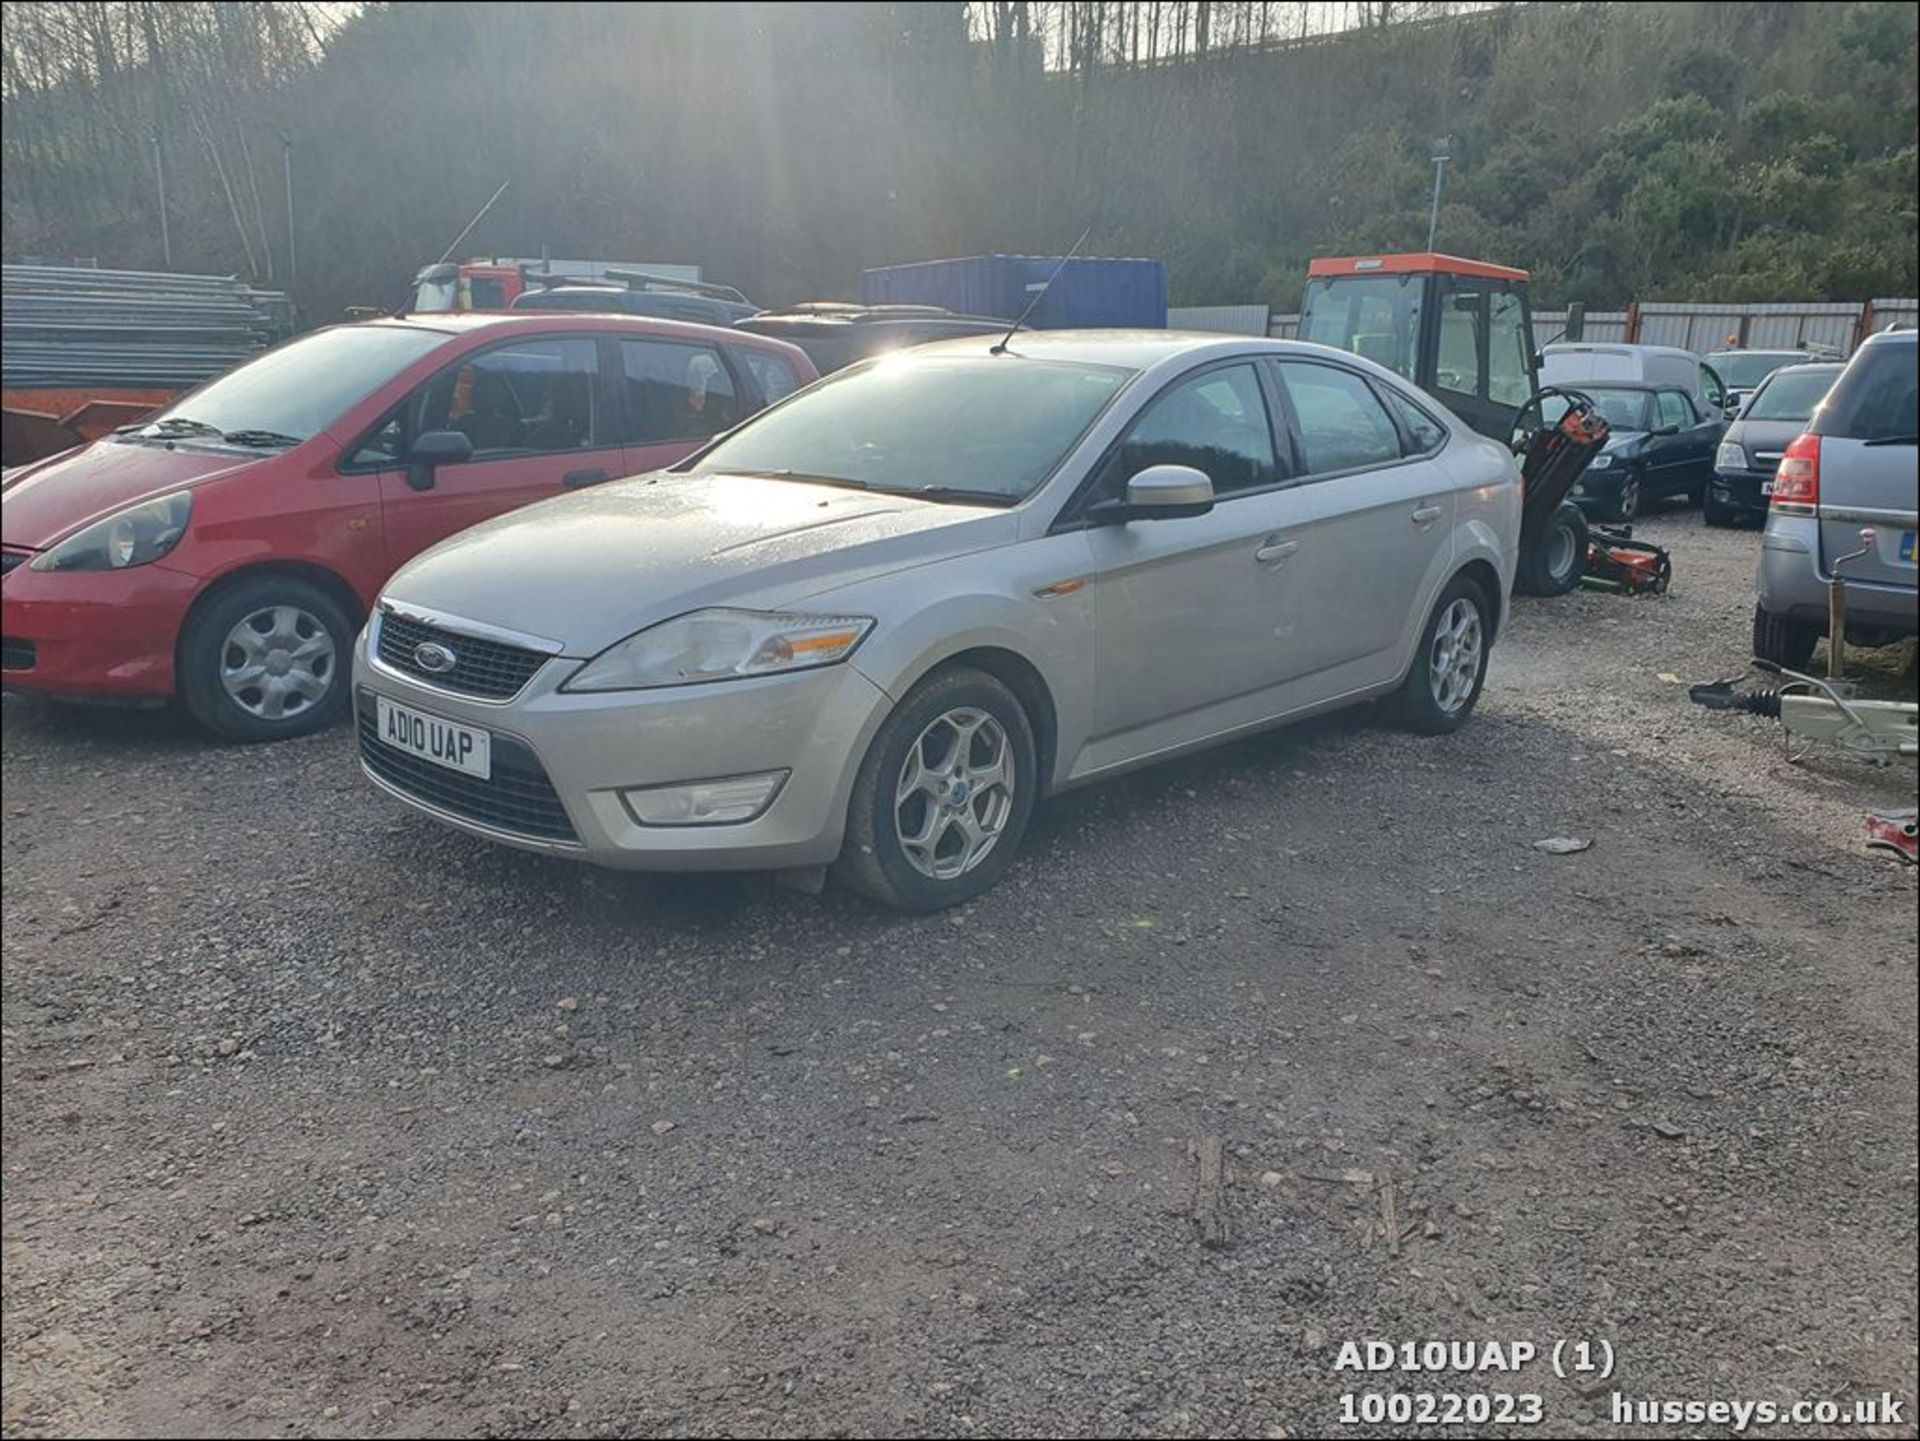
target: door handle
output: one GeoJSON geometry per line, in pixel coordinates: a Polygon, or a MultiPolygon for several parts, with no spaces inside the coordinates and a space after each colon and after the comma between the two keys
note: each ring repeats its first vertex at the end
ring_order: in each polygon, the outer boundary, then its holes
{"type": "Polygon", "coordinates": [[[1299,549],[1300,542],[1291,540],[1269,540],[1254,552],[1255,560],[1263,564],[1276,565],[1282,562],[1299,549]]]}
{"type": "Polygon", "coordinates": [[[569,487],[584,487],[602,483],[609,479],[609,473],[603,469],[584,469],[565,473],[562,478],[563,485],[569,487]]]}
{"type": "Polygon", "coordinates": [[[1419,525],[1425,525],[1439,518],[1443,512],[1443,507],[1439,505],[1427,505],[1416,508],[1411,514],[1412,523],[1419,525]]]}

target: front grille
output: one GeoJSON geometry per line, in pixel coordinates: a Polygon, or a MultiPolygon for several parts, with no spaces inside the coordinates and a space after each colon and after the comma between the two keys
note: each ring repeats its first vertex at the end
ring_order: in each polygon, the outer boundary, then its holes
{"type": "Polygon", "coordinates": [[[0,669],[21,671],[33,669],[37,659],[36,644],[33,640],[5,637],[0,639],[0,669]]]}
{"type": "Polygon", "coordinates": [[[383,743],[378,737],[377,704],[371,692],[361,690],[357,702],[358,733],[363,761],[377,777],[421,802],[491,828],[539,840],[578,844],[578,837],[542,765],[530,748],[511,737],[491,732],[491,776],[488,780],[454,771],[383,743]]]}
{"type": "Polygon", "coordinates": [[[1783,453],[1777,452],[1754,452],[1752,456],[1753,468],[1757,471],[1769,474],[1776,472],[1783,457],[1783,453]]]}
{"type": "Polygon", "coordinates": [[[517,695],[548,657],[541,652],[498,641],[483,639],[421,621],[399,612],[383,609],[378,616],[377,653],[382,663],[433,686],[483,699],[504,700],[517,695]],[[456,665],[444,672],[430,672],[421,666],[414,655],[418,647],[431,641],[439,644],[456,656],[456,665]]]}

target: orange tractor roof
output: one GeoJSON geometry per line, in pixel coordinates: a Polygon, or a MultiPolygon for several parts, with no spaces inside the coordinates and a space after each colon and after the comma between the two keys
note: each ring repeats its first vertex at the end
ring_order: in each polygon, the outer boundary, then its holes
{"type": "Polygon", "coordinates": [[[1530,278],[1527,271],[1486,262],[1430,252],[1314,259],[1310,262],[1309,277],[1345,276],[1373,274],[1421,274],[1434,273],[1525,282],[1530,278]]]}

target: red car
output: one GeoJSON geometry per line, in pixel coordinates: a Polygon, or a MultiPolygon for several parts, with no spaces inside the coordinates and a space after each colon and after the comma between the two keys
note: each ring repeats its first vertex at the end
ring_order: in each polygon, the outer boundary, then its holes
{"type": "Polygon", "coordinates": [[[495,514],[579,487],[673,463],[755,411],[817,377],[805,353],[787,343],[695,324],[612,315],[534,313],[400,318],[327,328],[293,340],[187,395],[158,417],[6,475],[0,507],[0,679],[7,689],[60,697],[157,704],[177,695],[208,729],[237,740],[274,739],[316,730],[344,710],[352,639],[387,576],[422,549],[495,514]]]}

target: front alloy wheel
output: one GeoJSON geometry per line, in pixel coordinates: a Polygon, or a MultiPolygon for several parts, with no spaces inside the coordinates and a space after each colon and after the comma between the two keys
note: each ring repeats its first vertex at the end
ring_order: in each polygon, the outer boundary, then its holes
{"type": "Polygon", "coordinates": [[[895,819],[897,840],[910,863],[923,875],[939,882],[963,875],[991,854],[1012,814],[1016,781],[1010,743],[1002,725],[985,711],[962,707],[941,714],[921,732],[902,765],[896,790],[895,819]]]}
{"type": "Polygon", "coordinates": [[[857,770],[849,803],[844,845],[834,872],[851,887],[889,906],[931,912],[969,900],[993,886],[1009,867],[1023,837],[1041,782],[1033,727],[1021,700],[997,676],[956,664],[921,679],[882,722],[857,770]]]}
{"type": "Polygon", "coordinates": [[[1629,474],[1622,477],[1619,495],[1615,508],[1617,520],[1630,521],[1637,515],[1641,507],[1641,485],[1638,476],[1629,474]]]}

